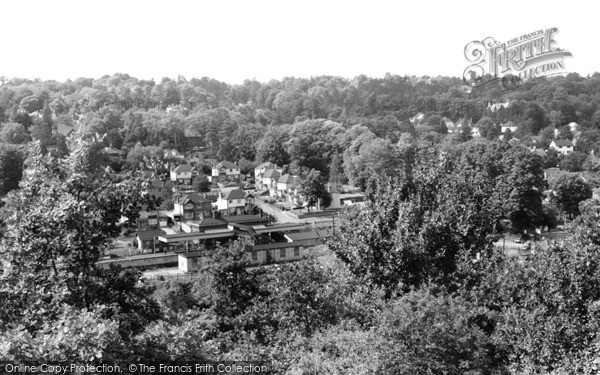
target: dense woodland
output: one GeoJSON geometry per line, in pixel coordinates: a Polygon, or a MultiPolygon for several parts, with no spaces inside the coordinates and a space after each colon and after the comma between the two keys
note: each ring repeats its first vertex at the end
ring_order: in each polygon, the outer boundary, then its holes
{"type": "Polygon", "coordinates": [[[598,184],[596,159],[600,138],[600,73],[586,79],[575,74],[529,82],[510,92],[495,84],[467,90],[458,79],[387,76],[383,79],[323,77],[231,85],[207,79],[143,81],[119,74],[97,80],[81,79],[64,83],[5,79],[0,87],[1,126],[0,171],[5,206],[0,209],[0,359],[131,363],[221,359],[271,361],[275,373],[304,374],[595,374],[600,367],[600,201],[589,198],[598,184]],[[245,246],[241,241],[219,251],[195,278],[188,281],[144,281],[139,271],[116,269],[102,270],[94,266],[109,239],[119,235],[121,216],[134,220],[145,197],[141,189],[148,173],[169,163],[158,149],[185,149],[188,134],[195,134],[206,151],[206,162],[230,159],[249,169],[259,161],[272,161],[293,171],[311,171],[336,184],[355,184],[365,190],[366,206],[348,209],[337,222],[335,235],[315,257],[293,264],[247,270],[241,256],[245,246]],[[507,231],[518,233],[530,228],[555,225],[558,210],[575,219],[567,237],[549,247],[535,249],[527,259],[510,258],[492,244],[507,231]],[[549,145],[557,129],[559,138],[577,138],[575,153],[563,158],[550,154],[544,159],[526,148],[534,138],[549,145]],[[509,102],[509,108],[432,110],[430,103],[443,100],[509,102]],[[557,165],[580,174],[565,174],[552,188],[556,195],[549,205],[541,202],[547,188],[543,168],[557,165]],[[470,130],[448,135],[443,117],[480,129],[483,139],[471,139],[470,130]],[[123,163],[114,165],[102,160],[100,149],[109,146],[123,151],[123,163]],[[498,141],[500,123],[515,122],[518,131],[498,141]],[[82,131],[66,139],[55,130],[76,123],[82,131]],[[578,122],[579,132],[571,132],[568,123],[578,122]],[[425,114],[421,121],[410,121],[419,111],[425,114]]]}
{"type": "MultiPolygon", "coordinates": [[[[66,153],[65,138],[56,130],[76,127],[85,136],[104,135],[103,144],[123,151],[129,168],[135,169],[144,155],[158,154],[156,147],[185,150],[187,136],[194,135],[198,146],[205,147],[207,159],[236,161],[246,172],[258,162],[271,161],[299,173],[304,168],[319,170],[327,180],[334,156],[338,155],[334,167],[343,181],[364,187],[367,175],[390,172],[386,168],[395,162],[397,148],[412,140],[436,144],[456,144],[470,139],[469,127],[478,127],[483,138],[496,139],[500,133],[500,125],[512,121],[519,129],[510,135],[526,145],[537,135],[538,146],[546,149],[558,129],[558,138],[571,139],[577,135],[576,152],[565,160],[562,167],[570,170],[593,169],[597,163],[584,164],[590,151],[597,151],[600,139],[600,74],[585,78],[575,74],[560,77],[535,79],[509,91],[496,82],[470,89],[458,78],[438,77],[406,77],[388,75],[380,79],[359,76],[351,80],[338,77],[291,78],[263,83],[247,80],[241,85],[231,85],[211,79],[164,78],[161,82],[138,80],[123,73],[96,79],[81,78],[66,82],[2,79],[0,89],[0,138],[4,144],[2,154],[30,140],[39,140],[43,149],[49,148],[58,156],[66,153]],[[448,135],[443,117],[463,125],[464,132],[448,135]],[[509,107],[496,110],[486,109],[488,103],[510,103],[509,107]],[[580,125],[578,135],[571,132],[567,125],[573,121],[580,125]],[[462,106],[445,106],[446,101],[473,104],[462,106]],[[419,111],[425,115],[421,121],[410,121],[419,111]]],[[[560,164],[555,154],[549,153],[548,165],[560,164]]],[[[13,180],[4,176],[3,186],[13,180]]]]}

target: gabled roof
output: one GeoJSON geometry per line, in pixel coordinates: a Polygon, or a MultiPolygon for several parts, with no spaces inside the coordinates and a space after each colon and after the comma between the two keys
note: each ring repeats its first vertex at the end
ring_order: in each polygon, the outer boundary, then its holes
{"type": "Polygon", "coordinates": [[[283,174],[285,175],[281,176],[277,182],[279,183],[286,184],[293,184],[297,182],[297,176],[295,176],[288,174],[283,174]]]}
{"type": "Polygon", "coordinates": [[[555,140],[553,141],[554,143],[557,147],[572,147],[573,145],[571,141],[570,140],[560,139],[559,140],[555,140]]]}
{"type": "Polygon", "coordinates": [[[258,170],[263,169],[267,170],[274,169],[279,169],[279,168],[276,164],[269,162],[264,162],[256,167],[255,169],[258,170]]]}
{"type": "Polygon", "coordinates": [[[60,123],[58,123],[57,126],[57,132],[62,135],[67,136],[72,132],[74,132],[78,130],[78,128],[77,124],[74,124],[74,126],[70,126],[60,123]]]}
{"type": "Polygon", "coordinates": [[[182,164],[175,168],[173,171],[177,173],[186,173],[191,172],[193,168],[191,165],[187,164],[182,164]]]}
{"type": "Polygon", "coordinates": [[[245,194],[242,190],[238,189],[233,189],[235,190],[231,190],[223,194],[223,199],[228,200],[239,199],[243,199],[245,198],[245,194]]]}
{"type": "Polygon", "coordinates": [[[216,226],[227,227],[227,223],[226,221],[208,217],[209,218],[205,218],[192,222],[201,228],[204,227],[214,227],[216,226]]]}
{"type": "Polygon", "coordinates": [[[277,178],[282,175],[278,172],[278,171],[274,169],[269,169],[271,170],[266,171],[263,177],[264,178],[277,178]]]}
{"type": "Polygon", "coordinates": [[[196,193],[191,193],[185,195],[178,198],[177,201],[179,203],[185,204],[190,201],[195,204],[202,203],[200,202],[209,203],[212,201],[208,199],[203,197],[196,193]]]}
{"type": "Polygon", "coordinates": [[[223,169],[221,168],[228,169],[239,169],[237,165],[231,162],[227,161],[223,161],[219,163],[213,168],[219,169],[223,169]]]}

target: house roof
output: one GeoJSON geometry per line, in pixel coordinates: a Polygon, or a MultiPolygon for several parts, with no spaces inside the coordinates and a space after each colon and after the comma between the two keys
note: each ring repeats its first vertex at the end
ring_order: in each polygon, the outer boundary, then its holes
{"type": "Polygon", "coordinates": [[[184,195],[178,198],[176,202],[184,204],[189,201],[194,202],[192,203],[197,204],[201,202],[212,202],[211,200],[203,197],[196,193],[192,193],[184,195]]]}
{"type": "Polygon", "coordinates": [[[264,162],[256,167],[255,169],[259,170],[260,169],[270,170],[271,169],[276,169],[280,168],[275,164],[270,162],[264,162]]]}
{"type": "Polygon", "coordinates": [[[223,195],[223,199],[229,200],[236,199],[243,199],[245,198],[245,194],[242,190],[238,189],[234,189],[224,193],[223,195]]]}
{"type": "Polygon", "coordinates": [[[554,140],[553,143],[558,147],[572,147],[573,145],[571,141],[570,140],[560,139],[558,140],[554,140]]]}
{"type": "Polygon", "coordinates": [[[277,178],[282,175],[278,172],[278,171],[274,169],[269,169],[271,170],[266,171],[263,177],[264,178],[277,178]]]}
{"type": "Polygon", "coordinates": [[[287,184],[291,184],[296,183],[297,177],[289,174],[285,174],[279,178],[278,183],[287,184]]]}
{"type": "Polygon", "coordinates": [[[215,226],[227,227],[227,222],[223,220],[222,220],[209,217],[205,218],[191,222],[189,224],[194,225],[200,227],[200,228],[205,227],[217,227],[215,226]]]}
{"type": "Polygon", "coordinates": [[[57,132],[62,135],[67,136],[72,132],[77,131],[78,129],[78,127],[76,123],[74,126],[70,126],[60,123],[58,123],[57,126],[57,132]]]}
{"type": "Polygon", "coordinates": [[[541,148],[536,148],[534,152],[536,154],[542,157],[548,156],[547,155],[547,153],[541,148]]]}
{"type": "Polygon", "coordinates": [[[193,168],[191,165],[187,164],[182,164],[175,168],[173,171],[177,173],[186,173],[191,172],[193,168]]]}
{"type": "Polygon", "coordinates": [[[216,169],[223,169],[221,168],[228,169],[239,169],[237,165],[231,162],[227,161],[222,161],[215,166],[216,169]]]}
{"type": "Polygon", "coordinates": [[[151,229],[147,230],[137,231],[137,237],[141,240],[150,240],[154,238],[165,234],[164,230],[158,229],[151,229]]]}

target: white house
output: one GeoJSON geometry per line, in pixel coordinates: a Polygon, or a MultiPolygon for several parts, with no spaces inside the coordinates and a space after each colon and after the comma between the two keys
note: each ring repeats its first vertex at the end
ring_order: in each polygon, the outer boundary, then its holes
{"type": "Polygon", "coordinates": [[[509,121],[501,125],[501,133],[503,134],[510,130],[512,134],[513,133],[517,131],[518,127],[511,121],[509,121]]]}
{"type": "Polygon", "coordinates": [[[263,178],[265,173],[269,170],[275,170],[279,172],[281,174],[283,171],[283,169],[275,164],[270,162],[266,162],[257,166],[254,170],[255,181],[255,185],[258,189],[262,189],[263,187],[263,178]]]}
{"type": "Polygon", "coordinates": [[[212,168],[212,182],[239,181],[241,176],[240,169],[236,164],[227,161],[223,161],[218,164],[212,168]]]}
{"type": "Polygon", "coordinates": [[[226,192],[220,192],[217,201],[217,209],[227,215],[243,214],[245,209],[246,201],[246,194],[242,190],[238,189],[234,189],[226,192]]]}
{"type": "Polygon", "coordinates": [[[187,185],[191,184],[192,174],[193,167],[188,164],[183,164],[171,170],[170,175],[171,181],[177,182],[181,184],[185,184],[187,185]]]}
{"type": "Polygon", "coordinates": [[[294,176],[289,174],[285,174],[278,179],[277,184],[277,195],[282,196],[286,194],[289,195],[296,195],[297,191],[298,176],[294,176]]]}
{"type": "Polygon", "coordinates": [[[263,177],[263,188],[266,189],[272,189],[271,193],[274,193],[278,179],[280,178],[281,174],[280,172],[274,169],[269,169],[271,170],[266,171],[263,177]]]}
{"type": "Polygon", "coordinates": [[[549,147],[552,149],[556,150],[556,152],[561,154],[563,155],[567,155],[573,152],[573,145],[571,141],[570,140],[566,140],[560,139],[562,140],[553,140],[550,145],[549,147]]]}

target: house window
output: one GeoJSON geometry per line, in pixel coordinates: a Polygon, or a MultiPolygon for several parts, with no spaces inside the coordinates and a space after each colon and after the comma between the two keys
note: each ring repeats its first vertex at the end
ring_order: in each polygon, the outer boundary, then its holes
{"type": "Polygon", "coordinates": [[[193,212],[186,212],[185,214],[185,218],[188,219],[194,218],[193,217],[193,212]]]}
{"type": "Polygon", "coordinates": [[[148,222],[149,225],[156,225],[157,223],[157,219],[149,219],[148,222]]]}
{"type": "Polygon", "coordinates": [[[229,200],[229,204],[233,204],[233,200],[229,200]]]}
{"type": "Polygon", "coordinates": [[[285,258],[286,256],[286,248],[282,248],[280,251],[280,258],[285,258]]]}
{"type": "Polygon", "coordinates": [[[238,199],[237,202],[238,204],[241,203],[241,200],[238,199]]]}
{"type": "Polygon", "coordinates": [[[256,261],[258,258],[257,251],[252,251],[252,260],[256,261]]]}
{"type": "Polygon", "coordinates": [[[300,250],[299,246],[295,246],[297,247],[294,247],[294,255],[295,257],[299,257],[300,255],[300,250]]]}

